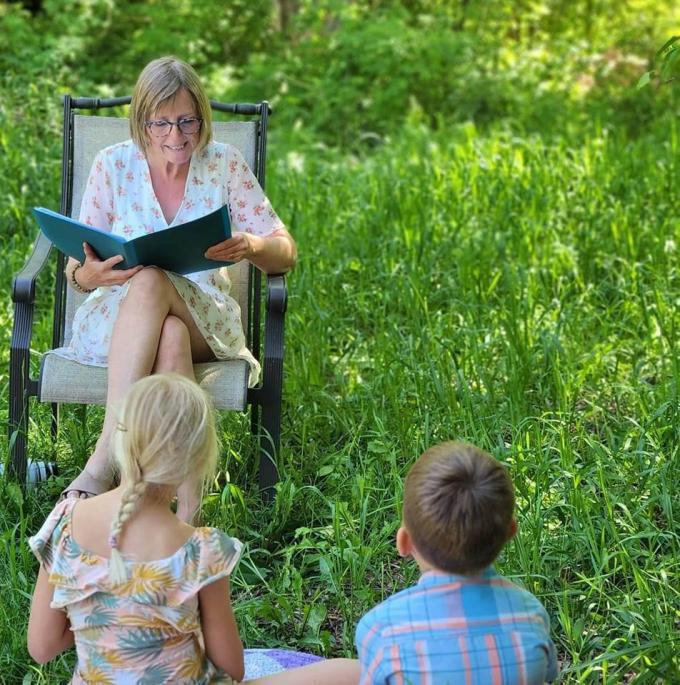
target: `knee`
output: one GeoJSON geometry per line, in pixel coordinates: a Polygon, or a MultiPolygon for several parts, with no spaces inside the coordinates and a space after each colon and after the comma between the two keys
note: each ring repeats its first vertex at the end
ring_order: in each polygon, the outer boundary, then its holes
{"type": "Polygon", "coordinates": [[[189,330],[181,319],[170,314],[165,319],[161,329],[155,367],[155,371],[170,370],[176,370],[191,363],[191,347],[189,330]]]}
{"type": "Polygon", "coordinates": [[[136,302],[141,298],[148,298],[157,301],[168,294],[169,289],[173,287],[169,280],[162,270],[154,267],[146,267],[129,279],[128,296],[133,296],[136,302]]]}

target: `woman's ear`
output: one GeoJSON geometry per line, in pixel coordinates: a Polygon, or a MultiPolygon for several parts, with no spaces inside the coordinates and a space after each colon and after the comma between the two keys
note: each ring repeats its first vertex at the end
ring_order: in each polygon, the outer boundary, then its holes
{"type": "Polygon", "coordinates": [[[396,547],[398,552],[401,557],[409,557],[413,556],[413,545],[411,537],[407,529],[402,525],[398,530],[396,538],[396,547]]]}

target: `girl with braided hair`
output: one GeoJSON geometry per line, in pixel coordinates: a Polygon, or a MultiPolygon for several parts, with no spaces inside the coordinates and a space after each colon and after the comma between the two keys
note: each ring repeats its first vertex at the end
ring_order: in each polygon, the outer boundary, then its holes
{"type": "Polygon", "coordinates": [[[251,681],[263,685],[357,683],[359,665],[351,660],[318,661],[314,656],[288,652],[289,660],[279,659],[277,667],[266,669],[266,650],[249,650],[245,657],[229,596],[229,577],[241,553],[241,543],[216,528],[192,526],[182,521],[170,508],[179,487],[190,479],[205,483],[213,473],[219,448],[210,400],[195,382],[177,374],[156,374],[135,382],[122,403],[114,438],[114,451],[121,477],[120,487],[90,499],[67,498],[57,505],[38,533],[28,541],[41,564],[34,592],[28,629],[28,649],[35,660],[43,664],[74,645],[78,658],[71,683],[180,683],[188,685],[238,682],[248,674],[270,673],[297,663],[310,665],[251,681]]]}

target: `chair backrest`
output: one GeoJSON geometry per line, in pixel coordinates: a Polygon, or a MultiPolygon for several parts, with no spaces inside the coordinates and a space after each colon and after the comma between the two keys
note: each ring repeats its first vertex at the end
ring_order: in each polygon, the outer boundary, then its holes
{"type": "MultiPolygon", "coordinates": [[[[86,182],[95,156],[103,148],[130,138],[129,119],[91,115],[75,115],[73,122],[73,149],[71,213],[72,217],[77,219],[86,182]]],[[[240,150],[252,170],[256,169],[257,134],[257,121],[213,121],[213,136],[215,140],[233,145],[240,150]]],[[[248,339],[249,287],[249,263],[245,261],[227,268],[232,285],[231,294],[241,307],[241,317],[246,339],[248,339]]],[[[85,297],[75,292],[72,288],[66,288],[64,345],[68,345],[70,341],[73,316],[85,297]]]]}

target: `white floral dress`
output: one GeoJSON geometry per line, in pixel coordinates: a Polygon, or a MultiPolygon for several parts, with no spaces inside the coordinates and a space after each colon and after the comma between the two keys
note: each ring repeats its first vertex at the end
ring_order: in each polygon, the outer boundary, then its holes
{"type": "MultiPolygon", "coordinates": [[[[131,139],[104,149],[96,156],[83,197],[80,216],[82,222],[130,239],[146,233],[151,233],[198,218],[228,203],[232,230],[265,236],[285,227],[272,208],[257,180],[237,148],[213,141],[192,156],[183,201],[171,224],[167,224],[153,189],[147,159],[131,139]]],[[[172,272],[165,272],[188,307],[197,326],[217,359],[238,358],[246,360],[250,367],[250,386],[257,382],[259,365],[246,346],[241,322],[239,305],[230,295],[228,270],[224,267],[181,276],[172,272]]],[[[99,287],[81,304],[74,317],[72,337],[69,346],[53,351],[61,356],[89,365],[106,366],[112,330],[128,285],[99,287]]]]}

